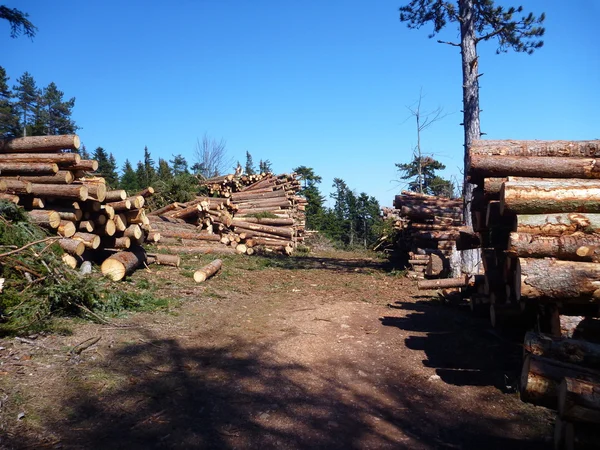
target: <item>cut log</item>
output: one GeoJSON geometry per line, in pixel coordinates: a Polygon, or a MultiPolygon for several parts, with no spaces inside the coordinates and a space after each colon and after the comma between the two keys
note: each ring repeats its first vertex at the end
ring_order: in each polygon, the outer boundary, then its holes
{"type": "Polygon", "coordinates": [[[557,213],[553,214],[521,214],[516,216],[516,221],[514,227],[514,231],[521,233],[539,234],[557,236],[565,234],[572,234],[576,232],[588,233],[600,233],[600,214],[570,213],[557,213]]]}
{"type": "Polygon", "coordinates": [[[60,167],[70,167],[80,162],[81,158],[77,153],[59,153],[55,154],[51,153],[33,154],[26,154],[0,154],[0,163],[7,163],[11,162],[16,163],[31,163],[35,164],[42,163],[52,163],[56,164],[60,167]]]}
{"type": "Polygon", "coordinates": [[[526,333],[524,340],[524,351],[534,355],[549,358],[568,363],[580,365],[593,369],[600,370],[600,345],[577,339],[571,339],[559,338],[537,333],[531,331],[526,333]]]}
{"type": "Polygon", "coordinates": [[[36,196],[43,197],[47,197],[85,201],[88,197],[88,188],[83,185],[75,185],[43,184],[31,183],[31,193],[36,196]]]}
{"type": "Polygon", "coordinates": [[[547,407],[556,410],[558,406],[558,387],[563,378],[568,377],[584,380],[595,380],[600,376],[600,372],[587,368],[527,354],[524,358],[523,366],[521,374],[520,387],[521,400],[525,402],[547,407]]]}
{"type": "Polygon", "coordinates": [[[119,202],[124,200],[127,198],[127,194],[125,190],[110,190],[106,192],[105,199],[106,202],[119,202]]]}
{"type": "Polygon", "coordinates": [[[151,196],[155,193],[155,189],[154,188],[149,186],[138,193],[137,192],[136,196],[141,196],[145,198],[147,198],[151,196]]]}
{"type": "Polygon", "coordinates": [[[101,273],[107,277],[114,281],[122,280],[126,275],[131,273],[145,262],[146,258],[145,253],[139,246],[136,251],[123,251],[116,253],[105,260],[101,266],[101,273]]]}
{"type": "Polygon", "coordinates": [[[128,226],[126,230],[124,231],[123,235],[130,238],[132,242],[137,244],[141,243],[141,241],[143,237],[143,232],[140,226],[136,224],[133,224],[128,226]]]}
{"type": "Polygon", "coordinates": [[[73,165],[69,167],[71,170],[77,171],[90,172],[94,172],[98,170],[98,161],[94,160],[85,160],[81,159],[78,163],[73,165]]]}
{"type": "Polygon", "coordinates": [[[58,170],[55,174],[51,175],[35,176],[21,176],[18,178],[22,181],[28,181],[33,183],[44,184],[71,184],[74,180],[72,172],[68,170],[58,170]]]}
{"type": "Polygon", "coordinates": [[[101,240],[100,236],[93,234],[89,233],[77,232],[72,236],[72,240],[73,239],[79,240],[83,242],[86,248],[92,249],[96,249],[100,246],[101,240]]]}
{"type": "Polygon", "coordinates": [[[106,203],[110,206],[112,207],[114,211],[120,211],[127,210],[131,209],[132,205],[131,201],[127,199],[119,201],[106,203]]]}
{"type": "Polygon", "coordinates": [[[560,384],[558,392],[558,412],[561,418],[568,421],[600,424],[600,376],[595,382],[573,379],[575,378],[565,377],[560,384]]]}
{"type": "Polygon", "coordinates": [[[77,227],[79,231],[84,232],[91,233],[95,230],[95,225],[93,221],[89,220],[84,220],[79,222],[77,227]]]}
{"type": "Polygon", "coordinates": [[[70,208],[64,207],[52,207],[59,215],[62,220],[66,220],[74,222],[81,220],[83,215],[83,211],[79,209],[70,208]]]}
{"type": "Polygon", "coordinates": [[[462,277],[456,278],[452,278],[432,280],[426,280],[418,282],[418,289],[423,290],[438,289],[445,288],[460,287],[464,287],[468,286],[470,278],[468,275],[462,277]]]}
{"type": "Polygon", "coordinates": [[[63,250],[69,254],[74,255],[81,256],[85,250],[85,246],[83,242],[75,239],[65,238],[66,239],[61,239],[57,242],[63,250]]]}
{"type": "Polygon", "coordinates": [[[61,259],[65,265],[66,265],[72,269],[76,269],[78,265],[80,260],[75,256],[68,253],[64,253],[61,257],[61,259]]]}
{"type": "Polygon", "coordinates": [[[4,187],[3,191],[9,194],[17,195],[22,194],[31,194],[32,190],[32,183],[19,180],[15,179],[10,179],[6,178],[1,180],[4,187]]]}
{"type": "Polygon", "coordinates": [[[204,281],[212,276],[221,269],[222,265],[222,259],[217,259],[194,272],[194,280],[198,283],[204,282],[204,281]]]}
{"type": "Polygon", "coordinates": [[[416,265],[427,266],[428,264],[428,260],[422,259],[410,259],[409,258],[408,263],[414,266],[416,265]]]}
{"type": "Polygon", "coordinates": [[[540,258],[551,257],[563,260],[596,262],[600,262],[600,235],[587,235],[581,234],[557,236],[548,236],[514,232],[510,234],[508,250],[512,255],[528,258],[540,258]]]}
{"type": "Polygon", "coordinates": [[[52,210],[33,210],[28,212],[28,215],[31,221],[36,224],[53,229],[55,229],[59,227],[61,221],[60,217],[58,213],[52,210]]]}
{"type": "Polygon", "coordinates": [[[59,225],[57,228],[57,234],[58,234],[66,238],[69,238],[73,236],[76,232],[77,231],[74,222],[67,220],[61,220],[59,225]]]}
{"type": "Polygon", "coordinates": [[[558,178],[600,179],[600,171],[596,166],[596,159],[588,158],[535,157],[472,155],[469,174],[480,179],[487,177],[504,177],[508,176],[558,178]]]}
{"type": "Polygon", "coordinates": [[[4,162],[0,161],[0,173],[4,175],[39,175],[56,174],[58,171],[58,165],[54,163],[26,162],[28,163],[10,162],[4,162]]]}
{"type": "Polygon", "coordinates": [[[101,244],[103,248],[122,249],[127,249],[131,247],[131,242],[130,238],[125,236],[121,237],[107,236],[103,236],[101,239],[101,244]]]}
{"type": "Polygon", "coordinates": [[[582,141],[554,141],[532,140],[474,140],[469,149],[470,155],[492,155],[515,156],[528,157],[532,156],[545,157],[572,157],[593,158],[600,157],[600,140],[582,141]]]}
{"type": "Polygon", "coordinates": [[[242,221],[237,221],[236,227],[240,227],[249,230],[261,232],[275,235],[285,237],[291,239],[294,235],[294,229],[287,227],[278,227],[260,224],[253,223],[242,221]]]}
{"type": "Polygon", "coordinates": [[[541,214],[570,212],[589,213],[595,213],[600,212],[600,181],[592,180],[558,180],[556,181],[508,181],[504,183],[500,196],[501,206],[501,212],[508,211],[518,214],[541,214]]]}
{"type": "Polygon", "coordinates": [[[171,231],[164,230],[160,233],[162,237],[185,239],[192,240],[220,241],[220,236],[217,234],[211,234],[204,232],[193,232],[171,231]]]}
{"type": "Polygon", "coordinates": [[[147,254],[147,260],[148,264],[169,265],[167,266],[180,267],[180,256],[173,254],[147,254]]]}
{"type": "MultiPolygon", "coordinates": [[[[202,213],[203,209],[200,204],[196,204],[176,211],[172,211],[167,214],[170,218],[189,220],[197,217],[202,213]]],[[[160,214],[166,214],[164,211],[160,214]]]]}
{"type": "Polygon", "coordinates": [[[106,194],[107,188],[106,190],[106,185],[102,184],[96,184],[80,183],[87,187],[89,197],[100,202],[104,202],[106,194]]]}
{"type": "Polygon", "coordinates": [[[149,215],[161,215],[174,210],[180,209],[180,207],[178,203],[173,203],[160,208],[155,210],[149,213],[149,215]]]}
{"type": "Polygon", "coordinates": [[[20,199],[19,196],[10,194],[0,193],[0,200],[6,201],[11,203],[18,204],[20,199]]]}
{"type": "Polygon", "coordinates": [[[432,253],[428,255],[427,266],[425,272],[426,275],[431,277],[436,276],[440,276],[444,270],[444,260],[437,254],[432,253]]]}
{"type": "Polygon", "coordinates": [[[515,291],[516,301],[524,297],[530,299],[559,300],[571,302],[581,302],[598,301],[600,297],[600,264],[586,262],[564,261],[549,259],[518,258],[519,262],[515,274],[515,291]]]}
{"type": "Polygon", "coordinates": [[[462,218],[462,212],[461,208],[424,207],[416,205],[410,207],[406,206],[401,208],[401,213],[404,217],[415,220],[425,220],[432,219],[436,217],[442,217],[459,219],[462,218]]]}
{"type": "Polygon", "coordinates": [[[77,151],[80,146],[80,138],[76,135],[56,135],[52,136],[33,136],[9,139],[0,140],[0,153],[20,153],[43,152],[57,152],[61,150],[72,150],[77,151]]]}

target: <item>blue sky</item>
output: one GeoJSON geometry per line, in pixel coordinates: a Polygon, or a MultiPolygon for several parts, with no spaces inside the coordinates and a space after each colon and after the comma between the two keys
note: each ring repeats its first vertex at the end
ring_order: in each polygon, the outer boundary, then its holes
{"type": "MultiPolygon", "coordinates": [[[[422,134],[424,152],[432,153],[447,166],[444,176],[460,178],[463,151],[461,70],[459,49],[426,38],[431,29],[410,30],[398,19],[398,8],[406,1],[328,0],[246,0],[102,1],[31,0],[0,2],[27,12],[39,31],[34,39],[10,39],[8,24],[0,23],[1,61],[13,83],[25,71],[31,72],[40,88],[54,81],[67,98],[77,97],[73,117],[81,128],[79,135],[89,151],[101,146],[115,155],[120,167],[127,157],[135,164],[147,146],[155,160],[182,153],[191,164],[197,139],[205,135],[226,140],[228,157],[243,164],[248,150],[257,164],[260,159],[269,159],[278,174],[304,164],[323,177],[321,189],[328,196],[334,176],[344,179],[351,188],[375,196],[383,206],[391,206],[394,195],[402,189],[394,163],[409,161],[416,138],[415,125],[406,107],[414,103],[423,89],[425,111],[441,107],[449,115],[422,134]]],[[[488,139],[600,139],[600,39],[596,26],[600,11],[599,0],[558,1],[532,0],[518,3],[536,14],[547,12],[545,46],[531,56],[512,53],[496,55],[494,44],[480,45],[482,129],[488,139]]],[[[457,29],[449,28],[441,37],[448,40],[457,38],[457,29]]]]}

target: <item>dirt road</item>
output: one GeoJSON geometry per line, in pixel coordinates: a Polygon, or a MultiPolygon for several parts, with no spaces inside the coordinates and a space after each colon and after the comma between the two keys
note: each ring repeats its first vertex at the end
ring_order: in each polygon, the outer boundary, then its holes
{"type": "Polygon", "coordinates": [[[398,449],[479,448],[541,449],[550,447],[551,421],[547,410],[522,404],[513,390],[520,356],[520,347],[492,331],[485,320],[475,319],[463,308],[448,306],[415,290],[414,283],[387,271],[380,262],[345,253],[272,260],[261,258],[228,258],[223,272],[203,285],[195,285],[189,274],[199,262],[187,261],[187,269],[157,268],[150,272],[139,271],[131,281],[160,295],[184,299],[178,307],[169,312],[137,313],[112,320],[111,326],[70,321],[72,336],[42,335],[30,342],[0,339],[0,448],[77,448],[136,449],[160,448],[271,449],[398,449]],[[76,355],[68,353],[77,343],[100,336],[98,343],[76,355]]]}

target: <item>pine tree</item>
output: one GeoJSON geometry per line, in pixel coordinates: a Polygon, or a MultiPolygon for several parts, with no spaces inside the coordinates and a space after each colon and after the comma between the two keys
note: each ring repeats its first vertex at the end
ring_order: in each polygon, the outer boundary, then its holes
{"type": "Polygon", "coordinates": [[[75,103],[75,97],[65,101],[63,99],[64,93],[58,89],[55,83],[51,82],[43,91],[42,100],[43,110],[40,118],[45,130],[44,134],[49,135],[71,134],[75,133],[78,128],[71,117],[73,108],[75,103]]]}
{"type": "Polygon", "coordinates": [[[152,184],[156,177],[156,172],[154,160],[151,158],[151,154],[148,150],[147,146],[145,146],[144,153],[144,164],[143,162],[146,183],[142,185],[145,187],[152,184]]]}
{"type": "Polygon", "coordinates": [[[253,160],[251,155],[247,150],[246,152],[246,158],[245,173],[248,175],[252,175],[256,173],[253,163],[253,160]]]}
{"type": "Polygon", "coordinates": [[[177,176],[178,175],[186,173],[189,173],[188,168],[188,164],[185,158],[180,154],[176,154],[178,155],[173,155],[173,159],[170,162],[172,166],[173,175],[177,176]]]}
{"type": "Polygon", "coordinates": [[[32,75],[26,72],[17,80],[18,84],[13,87],[16,99],[15,108],[19,116],[20,123],[22,128],[20,132],[21,136],[28,136],[28,127],[32,126],[34,122],[34,112],[38,106],[40,94],[32,75]]]}
{"type": "Polygon", "coordinates": [[[19,136],[19,117],[14,105],[11,101],[13,96],[9,88],[8,83],[9,79],[4,68],[0,66],[0,138],[9,138],[19,136]]]}
{"type": "MultiPolygon", "coordinates": [[[[451,21],[459,27],[461,43],[437,41],[460,48],[462,57],[463,91],[463,118],[465,151],[464,158],[464,182],[463,195],[465,204],[464,217],[467,226],[473,226],[470,210],[474,186],[470,184],[466,178],[470,164],[468,157],[468,147],[481,136],[480,125],[479,82],[477,44],[494,39],[498,42],[497,53],[505,52],[510,49],[529,54],[542,47],[543,43],[540,39],[546,30],[541,26],[545,18],[544,13],[537,17],[530,13],[519,18],[514,17],[523,13],[522,6],[505,8],[494,4],[494,0],[457,0],[456,2],[436,0],[411,0],[407,5],[400,8],[400,21],[407,22],[408,28],[419,28],[430,22],[435,26],[430,38],[440,32],[451,21]]],[[[463,271],[470,273],[477,272],[480,260],[476,253],[463,251],[463,271]]]]}
{"type": "Polygon", "coordinates": [[[119,184],[120,188],[125,190],[129,193],[133,193],[140,190],[140,186],[138,182],[137,176],[129,160],[126,159],[122,169],[122,173],[119,184]]]}
{"type": "Polygon", "coordinates": [[[173,173],[171,168],[168,163],[165,159],[159,158],[158,164],[157,175],[158,180],[163,181],[161,182],[166,182],[173,178],[173,173]]]}
{"type": "Polygon", "coordinates": [[[401,179],[408,180],[408,190],[415,192],[432,195],[436,195],[431,187],[434,180],[439,184],[439,178],[436,174],[436,170],[445,170],[445,165],[431,157],[427,156],[423,156],[419,158],[415,155],[414,159],[409,163],[397,163],[395,164],[401,174],[401,179]]]}
{"type": "Polygon", "coordinates": [[[117,172],[116,160],[113,154],[109,154],[101,147],[97,147],[92,156],[92,158],[98,162],[98,167],[97,174],[105,179],[107,185],[111,188],[115,188],[119,182],[119,178],[117,172]]]}
{"type": "Polygon", "coordinates": [[[10,35],[13,39],[17,37],[22,33],[28,37],[33,38],[37,32],[37,28],[27,19],[28,14],[21,11],[15,8],[10,8],[0,4],[0,19],[8,20],[11,30],[10,35]]]}
{"type": "Polygon", "coordinates": [[[87,150],[85,145],[83,143],[80,148],[79,153],[81,157],[81,159],[87,160],[91,159],[91,156],[87,150]]]}
{"type": "Polygon", "coordinates": [[[263,161],[262,158],[259,163],[259,172],[262,173],[272,173],[272,164],[268,159],[263,161]]]}

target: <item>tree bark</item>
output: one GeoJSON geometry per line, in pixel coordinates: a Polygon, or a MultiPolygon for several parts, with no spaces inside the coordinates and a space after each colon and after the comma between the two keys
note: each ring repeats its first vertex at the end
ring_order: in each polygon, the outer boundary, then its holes
{"type": "Polygon", "coordinates": [[[131,247],[131,239],[125,236],[121,237],[107,236],[103,236],[101,239],[101,244],[103,248],[123,249],[127,249],[131,247]]]}
{"type": "Polygon", "coordinates": [[[55,229],[59,227],[61,221],[60,217],[58,213],[52,210],[33,210],[28,212],[28,215],[31,221],[41,226],[47,227],[53,229],[55,229]]]}
{"type": "Polygon", "coordinates": [[[66,238],[69,238],[73,236],[76,232],[77,231],[74,222],[67,220],[61,220],[59,225],[57,228],[57,234],[58,234],[66,238]]]}
{"type": "Polygon", "coordinates": [[[154,263],[160,265],[166,265],[175,267],[179,267],[181,261],[179,255],[165,254],[148,254],[147,257],[148,263],[150,264],[154,263]]]}
{"type": "Polygon", "coordinates": [[[7,193],[15,195],[22,194],[32,194],[32,183],[14,179],[2,179],[0,181],[4,186],[3,190],[7,193]]]}
{"type": "Polygon", "coordinates": [[[57,154],[49,153],[47,154],[0,154],[0,163],[52,163],[56,164],[60,167],[71,168],[82,160],[77,153],[59,153],[57,154]]]}
{"type": "Polygon", "coordinates": [[[294,234],[294,229],[287,227],[278,227],[260,224],[253,223],[242,221],[237,221],[235,227],[240,227],[249,230],[261,232],[275,235],[284,237],[289,239],[293,238],[294,234]]]}
{"type": "Polygon", "coordinates": [[[524,340],[524,351],[537,356],[549,358],[568,363],[580,365],[593,369],[600,370],[600,345],[588,342],[584,340],[559,338],[530,331],[526,333],[524,340]]]}
{"type": "Polygon", "coordinates": [[[72,240],[73,239],[79,240],[83,242],[86,248],[91,249],[96,249],[100,246],[101,240],[99,235],[89,233],[77,232],[72,236],[72,240]]]}
{"type": "Polygon", "coordinates": [[[429,220],[437,217],[441,217],[455,219],[462,219],[462,211],[458,208],[432,207],[425,207],[417,205],[412,206],[403,206],[401,209],[401,215],[410,219],[417,220],[429,220]]]}
{"type": "Polygon", "coordinates": [[[98,161],[94,160],[81,160],[77,163],[68,168],[75,171],[94,172],[98,170],[98,161]]]}
{"type": "Polygon", "coordinates": [[[597,302],[600,298],[600,264],[585,262],[563,261],[551,259],[541,259],[519,258],[518,268],[515,272],[515,293],[517,301],[522,297],[530,299],[559,300],[571,302],[597,302]]]}
{"type": "Polygon", "coordinates": [[[58,165],[54,163],[31,162],[27,163],[17,162],[0,162],[0,172],[4,175],[36,175],[56,174],[58,171],[58,165]]]}
{"type": "Polygon", "coordinates": [[[0,140],[0,153],[24,153],[47,152],[57,152],[61,150],[69,150],[78,151],[80,144],[80,138],[76,135],[57,135],[53,136],[32,136],[19,138],[0,140]]]}
{"type": "Polygon", "coordinates": [[[556,213],[554,214],[520,214],[516,216],[515,232],[520,233],[537,234],[549,236],[558,236],[576,233],[600,233],[600,214],[572,213],[556,213]]]}
{"type": "Polygon", "coordinates": [[[524,258],[541,258],[550,257],[565,260],[575,261],[600,262],[600,235],[584,235],[580,234],[574,235],[552,236],[539,235],[513,232],[510,235],[508,250],[512,255],[524,258]]]}
{"type": "Polygon", "coordinates": [[[194,273],[194,279],[197,283],[201,283],[212,276],[221,269],[222,265],[222,259],[217,259],[199,269],[194,273]]]}
{"type": "Polygon", "coordinates": [[[469,148],[469,152],[474,155],[518,156],[523,157],[569,157],[592,158],[600,157],[600,140],[582,141],[554,141],[532,140],[474,140],[469,148]]]}
{"type": "Polygon", "coordinates": [[[596,165],[596,159],[582,158],[527,157],[517,156],[499,156],[471,155],[471,163],[470,174],[472,179],[481,179],[487,177],[504,177],[508,176],[527,177],[561,178],[600,179],[600,171],[596,165]]]}
{"type": "Polygon", "coordinates": [[[81,185],[38,184],[32,182],[31,193],[36,196],[43,197],[50,197],[64,199],[68,199],[84,201],[88,199],[88,187],[81,185]]]}
{"type": "Polygon", "coordinates": [[[20,181],[27,181],[32,183],[43,184],[70,184],[74,181],[74,177],[72,172],[68,170],[58,170],[54,175],[36,176],[19,176],[20,181]]]}
{"type": "Polygon", "coordinates": [[[106,202],[119,202],[124,200],[127,198],[127,194],[125,190],[120,189],[118,190],[110,190],[106,192],[105,199],[106,202]]]}
{"type": "Polygon", "coordinates": [[[457,278],[452,278],[432,280],[426,280],[418,282],[418,289],[423,290],[438,289],[443,288],[464,287],[468,286],[470,277],[467,275],[457,278]]]}
{"type": "Polygon", "coordinates": [[[192,232],[176,231],[164,230],[160,232],[162,237],[175,238],[190,240],[216,241],[220,241],[220,236],[217,234],[211,234],[204,232],[192,232]]]}
{"type": "Polygon", "coordinates": [[[81,256],[85,250],[85,246],[83,242],[77,239],[65,238],[66,239],[61,239],[57,242],[63,250],[68,253],[74,255],[81,256]]]}
{"type": "Polygon", "coordinates": [[[501,210],[513,212],[517,214],[538,214],[578,212],[583,213],[600,213],[600,181],[592,180],[558,180],[556,181],[506,181],[501,192],[501,210]]]}

